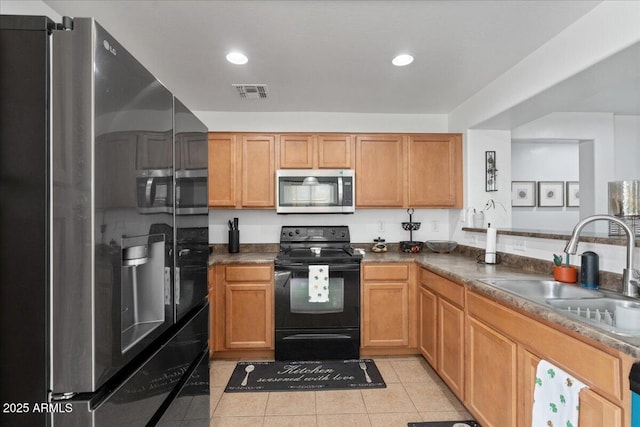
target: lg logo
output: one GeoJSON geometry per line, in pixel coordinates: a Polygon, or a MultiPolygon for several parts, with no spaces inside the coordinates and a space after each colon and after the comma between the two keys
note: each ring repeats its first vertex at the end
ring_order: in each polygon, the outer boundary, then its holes
{"type": "Polygon", "coordinates": [[[113,55],[116,56],[117,54],[116,49],[110,45],[108,41],[104,39],[103,44],[104,48],[108,51],[113,55]]]}

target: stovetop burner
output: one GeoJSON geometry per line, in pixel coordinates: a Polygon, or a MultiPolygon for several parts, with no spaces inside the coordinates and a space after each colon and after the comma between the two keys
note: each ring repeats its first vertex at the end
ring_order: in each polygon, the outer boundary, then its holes
{"type": "Polygon", "coordinates": [[[300,226],[296,227],[282,226],[280,242],[280,251],[276,259],[276,264],[293,263],[331,263],[360,262],[362,255],[353,249],[350,243],[350,236],[348,226],[300,226]]]}

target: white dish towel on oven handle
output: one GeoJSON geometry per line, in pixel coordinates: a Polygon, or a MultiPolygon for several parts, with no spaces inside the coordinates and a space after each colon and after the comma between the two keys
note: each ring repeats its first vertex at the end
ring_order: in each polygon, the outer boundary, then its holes
{"type": "Polygon", "coordinates": [[[329,302],[329,265],[309,265],[309,272],[308,276],[309,288],[309,302],[318,303],[322,303],[329,302]]]}
{"type": "Polygon", "coordinates": [[[545,360],[541,360],[538,364],[536,371],[531,427],[559,426],[564,427],[578,427],[579,409],[579,394],[581,389],[587,386],[562,370],[545,360]]]}

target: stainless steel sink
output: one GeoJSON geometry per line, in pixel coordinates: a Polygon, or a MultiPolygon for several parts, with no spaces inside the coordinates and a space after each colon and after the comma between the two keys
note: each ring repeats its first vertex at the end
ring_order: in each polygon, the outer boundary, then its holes
{"type": "Polygon", "coordinates": [[[617,324],[617,316],[616,309],[620,307],[640,310],[640,301],[629,299],[622,296],[618,297],[607,297],[587,299],[576,298],[560,299],[549,299],[546,303],[552,307],[555,311],[584,322],[617,335],[626,336],[640,336],[640,324],[631,328],[627,327],[623,328],[617,324]]]}
{"type": "Polygon", "coordinates": [[[520,280],[514,279],[505,280],[496,279],[494,280],[482,280],[486,283],[505,291],[526,299],[539,303],[543,303],[550,299],[585,298],[599,298],[605,296],[601,292],[582,288],[575,285],[571,285],[551,280],[544,280],[528,279],[520,280]]]}

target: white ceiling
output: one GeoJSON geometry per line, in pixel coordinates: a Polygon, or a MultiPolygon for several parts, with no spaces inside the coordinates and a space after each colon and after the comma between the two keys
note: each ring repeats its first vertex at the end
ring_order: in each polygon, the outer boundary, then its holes
{"type": "Polygon", "coordinates": [[[192,110],[256,112],[295,111],[420,114],[446,114],[585,14],[600,2],[572,0],[566,1],[327,1],[306,0],[288,1],[134,1],[43,1],[63,16],[93,16],[192,110]],[[241,100],[232,85],[238,83],[268,84],[269,98],[265,100],[241,100]],[[241,66],[228,64],[225,54],[234,49],[243,51],[249,58],[248,64],[241,66]],[[406,67],[393,67],[390,60],[398,53],[412,53],[416,62],[406,67]]]}

